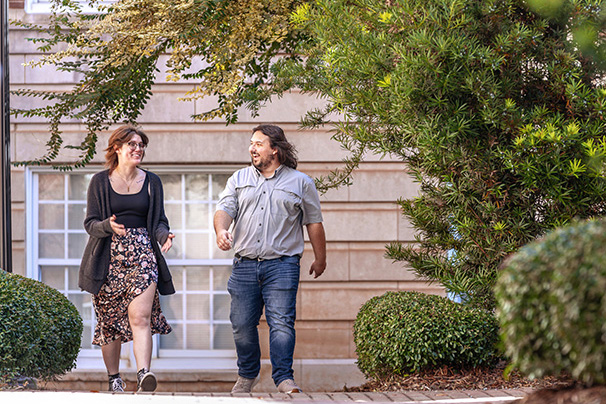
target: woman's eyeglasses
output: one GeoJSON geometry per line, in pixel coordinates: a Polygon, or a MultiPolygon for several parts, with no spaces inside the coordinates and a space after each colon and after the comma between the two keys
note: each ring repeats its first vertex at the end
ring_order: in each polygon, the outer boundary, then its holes
{"type": "Polygon", "coordinates": [[[139,143],[132,141],[131,141],[127,143],[127,145],[131,151],[135,151],[138,146],[140,150],[145,151],[145,150],[147,146],[145,143],[139,143]]]}

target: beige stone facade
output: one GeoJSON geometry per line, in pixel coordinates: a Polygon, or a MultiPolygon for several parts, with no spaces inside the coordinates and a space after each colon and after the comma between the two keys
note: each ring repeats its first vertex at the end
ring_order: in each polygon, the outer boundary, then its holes
{"type": "MultiPolygon", "coordinates": [[[[417,191],[416,185],[406,173],[406,166],[394,159],[369,156],[356,172],[352,186],[330,191],[321,197],[328,243],[328,266],[324,275],[314,281],[307,273],[312,255],[309,243],[303,258],[298,307],[295,377],[306,391],[336,390],[361,383],[365,380],[355,366],[355,346],[353,342],[352,325],[359,308],[368,299],[389,290],[412,290],[442,294],[442,288],[419,280],[400,263],[392,263],[383,257],[385,244],[394,241],[412,243],[414,232],[395,204],[398,197],[412,197],[417,191]]],[[[151,138],[144,166],[152,169],[189,167],[241,167],[250,163],[247,151],[252,127],[260,123],[274,123],[280,125],[299,151],[300,170],[313,177],[322,175],[339,166],[345,153],[331,137],[330,129],[311,131],[300,131],[297,122],[304,111],[319,101],[296,93],[289,94],[261,110],[261,116],[253,118],[243,111],[239,123],[227,126],[223,122],[194,123],[189,116],[211,105],[209,101],[185,103],[176,99],[191,87],[188,83],[166,83],[160,75],[153,89],[154,94],[138,122],[151,138]]],[[[10,71],[12,88],[49,89],[70,88],[77,78],[48,68],[34,69],[23,67],[24,62],[38,57],[35,47],[24,39],[33,33],[12,27],[10,33],[10,71]]],[[[27,213],[31,189],[26,185],[27,171],[22,167],[15,167],[12,172],[13,271],[28,276],[29,251],[27,213]]],[[[219,391],[227,389],[235,379],[235,369],[211,369],[201,362],[200,368],[181,371],[167,369],[159,371],[166,382],[161,388],[166,390],[219,391]]],[[[43,153],[47,135],[47,125],[40,120],[18,119],[11,121],[11,159],[15,161],[38,157],[43,153]]],[[[64,379],[86,389],[104,388],[103,368],[78,368],[64,379]]],[[[267,328],[261,325],[264,359],[261,388],[273,392],[267,353],[267,328]]],[[[65,125],[65,138],[76,143],[83,134],[83,128],[77,121],[65,125]]],[[[35,101],[13,98],[11,107],[22,107],[35,101]]],[[[99,170],[102,165],[102,153],[98,152],[93,166],[99,170]]],[[[98,150],[104,148],[108,133],[100,135],[98,150]]],[[[23,10],[14,7],[11,12],[15,18],[23,17],[23,10]]],[[[53,385],[60,388],[66,384],[53,385]]]]}

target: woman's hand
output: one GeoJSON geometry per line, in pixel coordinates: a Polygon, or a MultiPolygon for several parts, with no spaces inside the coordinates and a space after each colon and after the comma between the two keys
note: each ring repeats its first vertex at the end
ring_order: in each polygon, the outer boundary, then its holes
{"type": "Polygon", "coordinates": [[[112,215],[109,220],[110,220],[110,224],[113,231],[115,233],[121,236],[127,235],[126,234],[125,226],[122,224],[116,223],[116,216],[112,215]]]}
{"type": "Polygon", "coordinates": [[[164,253],[168,252],[172,246],[172,239],[176,236],[172,233],[169,233],[168,237],[166,241],[161,248],[161,251],[164,253]]]}

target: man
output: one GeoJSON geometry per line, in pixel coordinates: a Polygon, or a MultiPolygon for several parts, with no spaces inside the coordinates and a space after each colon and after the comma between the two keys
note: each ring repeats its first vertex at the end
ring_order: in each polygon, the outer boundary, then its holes
{"type": "Polygon", "coordinates": [[[232,298],[230,316],[238,359],[238,378],[231,393],[250,393],[258,380],[261,354],[257,327],[264,307],[270,333],[269,340],[273,379],[280,392],[293,393],[302,391],[294,382],[292,366],[295,338],[296,297],[299,280],[300,258],[304,249],[303,226],[306,227],[315,258],[308,273],[316,278],[322,274],[326,267],[326,243],[318,194],[311,178],[296,170],[297,160],[295,149],[287,140],[281,128],[273,125],[261,125],[254,128],[249,149],[252,165],[236,172],[229,179],[218,204],[214,219],[214,225],[218,248],[226,251],[233,247],[235,255],[232,271],[228,284],[228,290],[232,298]],[[233,235],[228,230],[233,221],[233,235]]]}

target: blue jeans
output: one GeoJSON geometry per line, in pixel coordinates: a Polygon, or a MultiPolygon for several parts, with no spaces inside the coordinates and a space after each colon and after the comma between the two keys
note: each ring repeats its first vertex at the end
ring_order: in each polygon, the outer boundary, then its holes
{"type": "Polygon", "coordinates": [[[264,307],[270,334],[269,338],[270,356],[272,367],[272,377],[276,385],[287,379],[293,379],[293,357],[295,342],[296,296],[299,282],[300,262],[299,256],[292,256],[263,261],[249,260],[241,258],[234,258],[232,273],[228,281],[228,291],[231,296],[231,306],[230,315],[237,354],[238,374],[243,377],[253,379],[259,374],[261,353],[259,344],[258,325],[264,307]]]}

